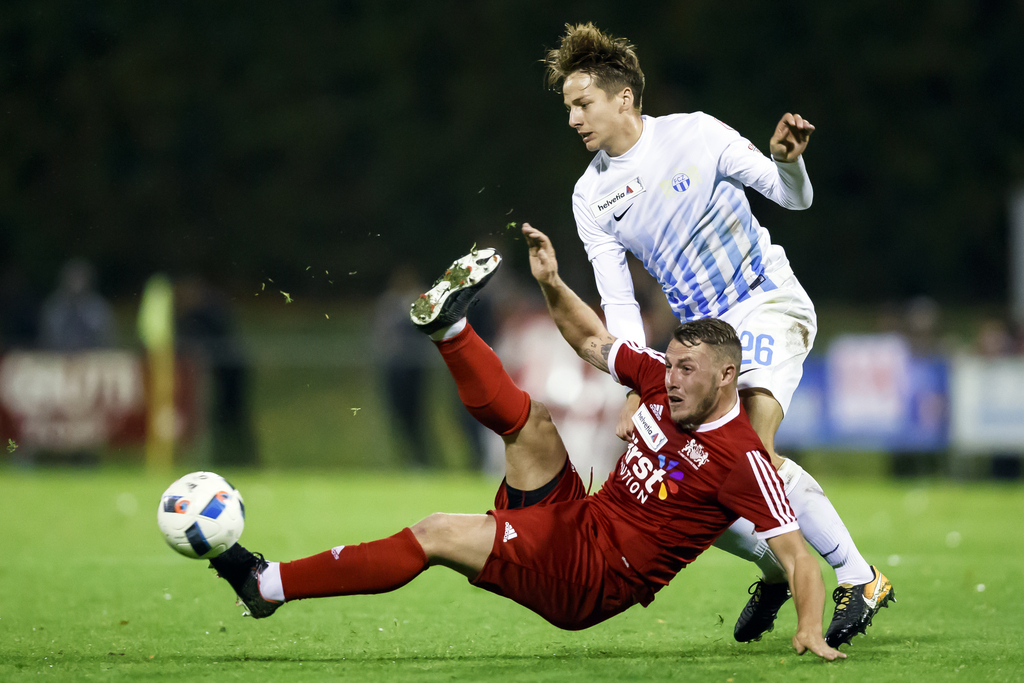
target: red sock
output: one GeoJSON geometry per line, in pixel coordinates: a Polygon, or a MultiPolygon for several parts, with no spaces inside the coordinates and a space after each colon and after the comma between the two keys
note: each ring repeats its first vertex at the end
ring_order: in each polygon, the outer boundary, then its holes
{"type": "Polygon", "coordinates": [[[500,360],[491,348],[478,336],[468,323],[465,329],[450,340],[435,342],[443,357],[457,385],[460,398],[472,416],[484,426],[501,435],[508,435],[522,428],[526,423],[530,410],[530,397],[526,392],[517,387],[504,369],[500,360]]]}
{"type": "Polygon", "coordinates": [[[428,567],[428,560],[410,528],[406,528],[397,534],[384,539],[352,546],[344,546],[306,558],[280,564],[281,581],[286,600],[359,594],[374,594],[392,591],[406,584],[428,567]]]}

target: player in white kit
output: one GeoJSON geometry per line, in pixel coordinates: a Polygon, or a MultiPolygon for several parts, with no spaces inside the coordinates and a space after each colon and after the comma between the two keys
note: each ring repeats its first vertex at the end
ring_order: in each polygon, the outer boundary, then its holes
{"type": "MultiPolygon", "coordinates": [[[[751,187],[787,209],[805,209],[812,203],[812,190],[802,156],[814,127],[798,115],[785,114],[770,140],[771,160],[732,128],[701,112],[655,117],[640,114],[644,79],[633,46],[623,39],[612,38],[589,24],[568,27],[559,47],[545,55],[549,85],[561,84],[570,123],[595,157],[577,183],[572,202],[578,230],[592,265],[610,333],[646,345],[645,332],[625,254],[630,251],[659,282],[679,321],[718,316],[736,328],[744,348],[739,384],[743,406],[786,486],[786,492],[809,542],[837,572],[836,609],[825,639],[834,648],[865,630],[885,597],[895,598],[890,582],[860,555],[847,529],[816,481],[793,461],[780,457],[773,448],[775,435],[802,374],[802,363],[811,348],[816,330],[815,308],[793,273],[786,256],[752,214],[743,187],[751,187]]],[[[736,625],[734,636],[741,642],[755,640],[772,628],[778,610],[789,597],[783,573],[764,542],[758,542],[748,521],[741,519],[715,545],[758,564],[763,573],[736,625]]],[[[631,392],[620,421],[619,436],[628,436],[640,398],[631,392]]]]}

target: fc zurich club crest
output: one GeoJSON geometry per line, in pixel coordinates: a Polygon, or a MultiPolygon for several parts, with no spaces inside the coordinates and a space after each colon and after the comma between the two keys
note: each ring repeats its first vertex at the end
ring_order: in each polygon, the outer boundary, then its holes
{"type": "Polygon", "coordinates": [[[685,173],[678,173],[672,179],[672,186],[675,191],[680,192],[686,191],[690,185],[690,179],[685,173]]]}

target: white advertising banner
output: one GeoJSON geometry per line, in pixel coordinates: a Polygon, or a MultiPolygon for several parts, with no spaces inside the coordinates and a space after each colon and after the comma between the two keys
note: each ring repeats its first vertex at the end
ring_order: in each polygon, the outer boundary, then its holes
{"type": "Polygon", "coordinates": [[[951,435],[953,447],[962,452],[992,453],[997,451],[1024,452],[1024,358],[1005,358],[991,359],[967,356],[954,359],[950,381],[951,405],[951,435]]]}
{"type": "Polygon", "coordinates": [[[830,417],[837,433],[873,434],[893,432],[906,423],[908,399],[910,384],[908,374],[910,352],[904,338],[893,334],[876,335],[848,335],[838,338],[830,345],[827,356],[827,368],[829,379],[829,395],[830,417]]]}

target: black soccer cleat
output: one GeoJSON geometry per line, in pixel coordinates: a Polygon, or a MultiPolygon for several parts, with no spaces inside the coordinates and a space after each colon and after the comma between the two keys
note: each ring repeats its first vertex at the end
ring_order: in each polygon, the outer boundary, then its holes
{"type": "Polygon", "coordinates": [[[252,553],[237,543],[230,548],[210,561],[210,567],[215,569],[220,577],[228,581],[238,597],[238,602],[248,611],[242,614],[258,619],[271,616],[283,603],[269,601],[263,598],[259,590],[259,575],[270,565],[260,553],[252,553]]]}
{"type": "Polygon", "coordinates": [[[890,601],[897,602],[893,587],[887,578],[872,565],[874,576],[868,583],[859,585],[841,584],[833,591],[833,599],[836,604],[834,615],[825,636],[826,643],[833,648],[837,648],[841,645],[850,643],[854,636],[864,633],[871,624],[873,616],[883,607],[888,607],[890,601]]]}
{"type": "Polygon", "coordinates": [[[748,590],[751,597],[743,609],[736,623],[734,631],[734,639],[739,642],[750,642],[760,640],[764,633],[772,631],[779,609],[791,597],[788,582],[770,584],[759,578],[748,590]]]}
{"type": "Polygon", "coordinates": [[[454,324],[464,317],[477,292],[494,275],[502,260],[500,254],[494,248],[474,249],[470,253],[454,262],[432,288],[422,295],[412,304],[410,314],[411,320],[422,332],[429,334],[454,324]]]}

